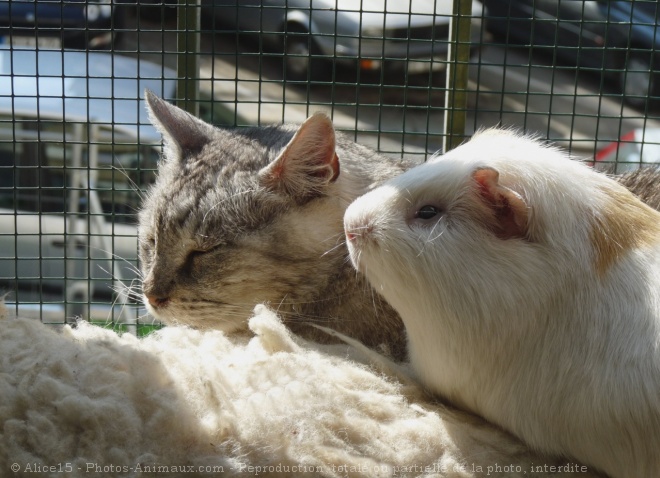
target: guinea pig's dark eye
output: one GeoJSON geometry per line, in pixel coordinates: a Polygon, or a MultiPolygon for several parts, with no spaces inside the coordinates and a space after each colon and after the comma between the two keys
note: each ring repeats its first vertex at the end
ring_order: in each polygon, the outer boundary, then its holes
{"type": "Polygon", "coordinates": [[[434,206],[428,205],[423,206],[415,213],[415,217],[421,219],[431,219],[441,213],[439,209],[434,206]]]}

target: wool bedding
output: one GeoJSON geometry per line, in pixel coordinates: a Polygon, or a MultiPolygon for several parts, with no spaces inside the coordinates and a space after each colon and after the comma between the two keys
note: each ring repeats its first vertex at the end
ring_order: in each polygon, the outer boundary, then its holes
{"type": "Polygon", "coordinates": [[[357,345],[321,346],[304,341],[289,332],[273,312],[260,305],[249,322],[250,335],[227,336],[217,331],[198,331],[183,327],[167,327],[140,340],[81,322],[75,327],[55,328],[33,320],[2,318],[0,326],[0,476],[54,476],[219,476],[428,476],[451,477],[496,476],[593,476],[578,465],[553,461],[534,454],[510,436],[476,418],[445,407],[429,398],[406,375],[406,371],[357,345]]]}

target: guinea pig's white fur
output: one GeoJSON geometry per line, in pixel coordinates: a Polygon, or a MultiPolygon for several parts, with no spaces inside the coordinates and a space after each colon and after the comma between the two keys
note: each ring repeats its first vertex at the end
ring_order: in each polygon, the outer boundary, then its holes
{"type": "Polygon", "coordinates": [[[431,391],[506,428],[539,450],[577,459],[618,478],[660,477],[660,215],[637,199],[617,183],[536,140],[498,129],[479,133],[466,144],[409,171],[356,200],[345,213],[345,228],[352,262],[400,313],[408,334],[410,361],[419,378],[431,391]]]}

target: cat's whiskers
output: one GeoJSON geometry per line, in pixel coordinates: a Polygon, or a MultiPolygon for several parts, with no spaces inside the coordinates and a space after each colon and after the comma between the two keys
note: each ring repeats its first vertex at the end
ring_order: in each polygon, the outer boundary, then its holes
{"type": "Polygon", "coordinates": [[[252,193],[256,191],[255,189],[246,189],[246,190],[238,192],[227,197],[213,205],[203,214],[202,222],[206,221],[208,215],[216,208],[220,206],[229,200],[242,195],[252,193]]]}
{"type": "Polygon", "coordinates": [[[124,297],[127,298],[134,298],[140,301],[142,297],[141,293],[136,293],[133,289],[138,288],[141,292],[141,284],[143,277],[141,272],[137,267],[121,257],[111,253],[112,257],[121,259],[128,265],[127,269],[135,274],[136,277],[131,279],[129,285],[126,284],[126,279],[101,266],[98,267],[113,279],[113,283],[111,287],[119,296],[118,298],[124,297]]]}
{"type": "Polygon", "coordinates": [[[353,292],[342,294],[337,294],[330,296],[312,300],[304,300],[287,301],[283,299],[279,302],[283,307],[284,305],[291,306],[300,305],[319,304],[332,301],[339,298],[344,297],[351,295],[353,292]]]}
{"type": "Polygon", "coordinates": [[[277,313],[279,313],[285,301],[288,296],[288,294],[286,294],[280,301],[278,306],[276,310],[277,313]]]}
{"type": "Polygon", "coordinates": [[[129,286],[122,282],[121,285],[112,286],[112,288],[117,294],[122,296],[127,299],[132,299],[139,303],[142,303],[143,297],[141,282],[137,279],[133,279],[129,286]]]}
{"type": "MultiPolygon", "coordinates": [[[[137,278],[131,280],[129,286],[123,281],[111,275],[116,282],[110,287],[115,293],[115,297],[112,302],[110,311],[106,320],[116,320],[114,316],[123,317],[126,310],[130,309],[131,315],[137,312],[142,305],[143,298],[141,290],[141,281],[137,278]],[[121,306],[117,315],[113,309],[119,305],[121,306]],[[130,302],[132,298],[134,302],[130,302]]],[[[138,320],[148,317],[146,310],[143,314],[136,314],[135,319],[138,320]]]]}
{"type": "Polygon", "coordinates": [[[130,285],[127,285],[124,278],[100,265],[97,267],[111,278],[113,282],[110,287],[116,294],[111,303],[111,307],[105,320],[111,322],[115,314],[114,309],[118,304],[122,304],[119,312],[119,316],[123,315],[126,306],[135,304],[130,304],[129,299],[133,299],[138,303],[142,303],[141,285],[142,273],[137,266],[133,264],[128,260],[108,250],[88,245],[84,245],[88,252],[88,256],[91,256],[91,251],[98,251],[108,255],[108,261],[119,260],[125,264],[127,270],[135,274],[136,278],[131,279],[130,285]],[[134,291],[137,287],[139,292],[134,291]]]}
{"type": "Polygon", "coordinates": [[[144,191],[140,189],[139,185],[132,179],[124,167],[116,156],[114,159],[119,163],[119,166],[112,165],[112,169],[120,173],[127,179],[128,183],[132,190],[138,196],[141,201],[144,199],[144,191]]]}
{"type": "Polygon", "coordinates": [[[157,312],[156,317],[167,324],[184,325],[200,329],[219,329],[223,330],[223,327],[218,327],[219,324],[230,324],[236,326],[233,328],[244,328],[243,326],[251,316],[250,309],[223,307],[222,313],[218,314],[218,307],[202,303],[195,303],[177,302],[173,301],[166,309],[157,312]]]}
{"type": "Polygon", "coordinates": [[[112,302],[110,311],[106,320],[111,322],[114,308],[120,303],[121,307],[118,316],[122,317],[129,306],[131,309],[131,314],[136,313],[134,319],[143,322],[151,317],[152,323],[159,319],[152,318],[146,310],[142,313],[136,314],[143,306],[144,298],[142,288],[143,274],[139,267],[119,255],[103,249],[98,248],[96,249],[110,255],[112,259],[123,261],[127,270],[133,273],[135,277],[131,279],[129,284],[126,283],[124,278],[113,273],[100,266],[102,270],[112,277],[113,281],[111,288],[116,294],[112,302]]]}

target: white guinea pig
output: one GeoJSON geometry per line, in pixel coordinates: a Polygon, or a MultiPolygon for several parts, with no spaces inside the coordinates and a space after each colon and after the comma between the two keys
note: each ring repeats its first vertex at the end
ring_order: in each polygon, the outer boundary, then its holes
{"type": "Polygon", "coordinates": [[[344,224],[352,262],[400,313],[406,327],[411,365],[421,381],[431,391],[506,428],[540,451],[574,458],[618,478],[660,477],[660,214],[643,204],[619,184],[538,141],[498,129],[479,133],[465,145],[408,171],[356,200],[346,211],[344,224]]]}

